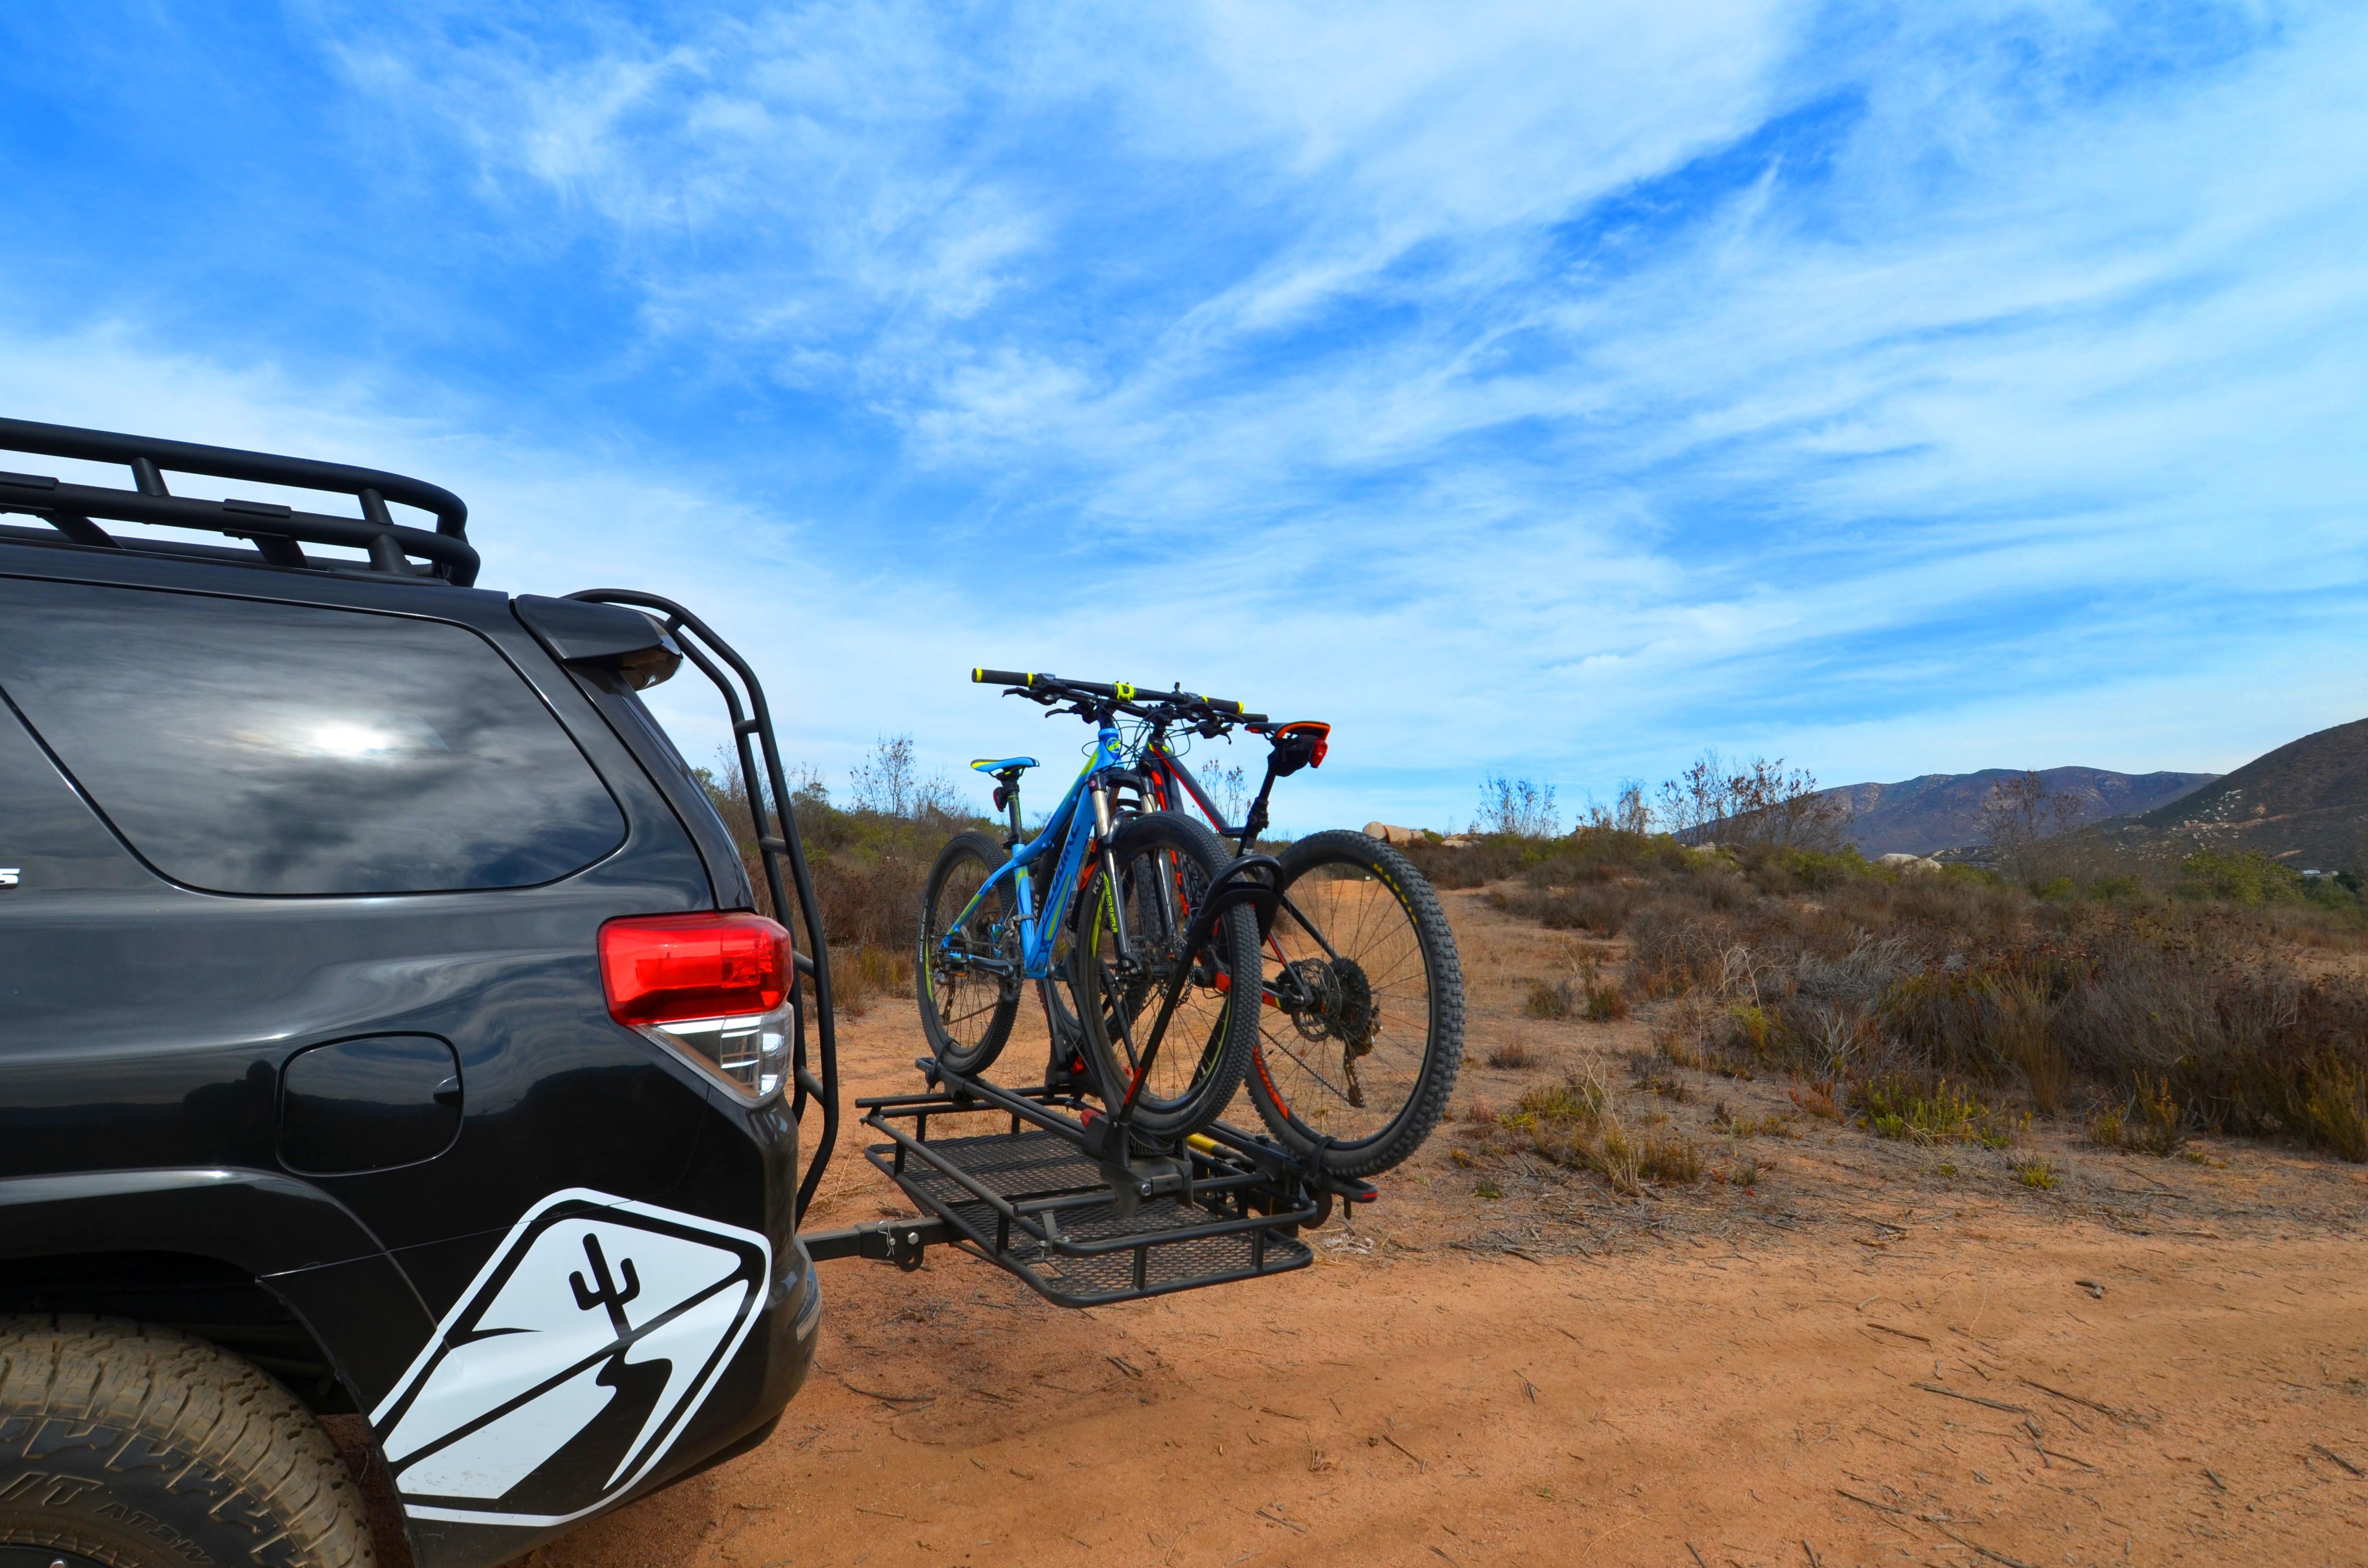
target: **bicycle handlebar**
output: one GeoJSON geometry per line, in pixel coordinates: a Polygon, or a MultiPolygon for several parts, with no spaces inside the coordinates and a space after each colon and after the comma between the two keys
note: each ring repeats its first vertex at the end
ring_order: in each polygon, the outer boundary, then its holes
{"type": "Polygon", "coordinates": [[[1065,678],[1047,674],[973,668],[973,682],[1003,686],[1043,703],[1075,700],[1104,704],[1149,719],[1213,721],[1226,724],[1256,724],[1267,722],[1266,714],[1248,712],[1241,702],[1176,691],[1143,690],[1129,683],[1105,683],[1065,678]]]}

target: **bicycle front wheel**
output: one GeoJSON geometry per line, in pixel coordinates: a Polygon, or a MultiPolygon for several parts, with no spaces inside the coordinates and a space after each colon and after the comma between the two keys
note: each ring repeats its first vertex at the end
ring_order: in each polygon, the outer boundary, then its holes
{"type": "Polygon", "coordinates": [[[1455,941],[1433,890],[1406,857],[1361,833],[1328,830],[1298,841],[1278,856],[1285,905],[1276,915],[1266,957],[1274,971],[1250,1077],[1251,1098],[1269,1130],[1285,1143],[1315,1155],[1337,1176],[1362,1177],[1390,1169],[1417,1149],[1441,1118],[1463,1057],[1463,994],[1455,941]]]}
{"type": "Polygon", "coordinates": [[[1220,915],[1205,944],[1187,951],[1189,930],[1224,860],[1215,840],[1196,824],[1170,812],[1153,812],[1125,820],[1110,837],[1115,883],[1099,870],[1082,896],[1072,975],[1085,1038],[1114,1115],[1139,1077],[1133,1121],[1146,1132],[1171,1137],[1193,1132],[1216,1119],[1238,1090],[1257,1042],[1261,967],[1255,917],[1245,904],[1220,915]],[[1167,998],[1181,981],[1175,1006],[1154,1051],[1152,1034],[1167,998]]]}
{"type": "Polygon", "coordinates": [[[982,899],[975,896],[1006,858],[999,843],[983,832],[959,834],[939,852],[926,877],[918,928],[916,988],[923,1030],[934,1054],[951,1071],[969,1076],[994,1062],[1009,1036],[1018,1011],[1021,983],[1016,895],[1009,879],[982,899]]]}

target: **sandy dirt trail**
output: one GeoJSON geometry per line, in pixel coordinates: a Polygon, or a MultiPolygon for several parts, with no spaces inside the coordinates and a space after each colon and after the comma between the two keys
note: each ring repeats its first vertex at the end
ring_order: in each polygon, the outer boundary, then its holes
{"type": "MultiPolygon", "coordinates": [[[[826,1319],[815,1375],[766,1447],[534,1552],[539,1568],[851,1568],[855,1564],[1786,1564],[2361,1563],[2368,1561],[2368,1286],[2357,1238],[2368,1195],[2357,1168],[2231,1145],[2208,1162],[2136,1161],[2061,1148],[2066,1188],[2033,1194],[1959,1153],[1944,1165],[1840,1128],[1759,1156],[1766,1180],[1640,1201],[1549,1172],[1500,1204],[1477,1202],[1445,1131],[1356,1224],[1317,1233],[1317,1266],[1282,1278],[1089,1312],[1057,1311],[987,1264],[942,1251],[917,1275],[850,1261],[825,1266],[826,1319]]],[[[1527,1036],[1555,1063],[1643,1036],[1520,1019],[1512,997],[1543,936],[1490,928],[1466,899],[1456,911],[1474,974],[1474,1064],[1457,1103],[1527,1081],[1481,1065],[1489,1040],[1527,1036]]],[[[912,1087],[910,1002],[886,1002],[847,1030],[851,1096],[912,1087]]],[[[904,1209],[860,1158],[855,1128],[810,1224],[844,1224],[904,1209]]],[[[1723,1093],[1780,1102],[1770,1085],[1733,1085],[1723,1093]]]]}

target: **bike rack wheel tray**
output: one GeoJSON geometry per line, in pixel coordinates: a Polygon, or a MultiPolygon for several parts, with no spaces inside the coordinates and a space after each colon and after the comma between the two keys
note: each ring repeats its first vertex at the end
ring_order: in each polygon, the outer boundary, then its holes
{"type": "Polygon", "coordinates": [[[866,1148],[866,1157],[902,1189],[925,1217],[916,1222],[889,1221],[808,1238],[830,1249],[815,1256],[871,1256],[916,1267],[923,1244],[946,1241],[1008,1270],[1057,1305],[1089,1307],[1307,1267],[1314,1255],[1298,1232],[1326,1218],[1334,1197],[1370,1201],[1369,1184],[1324,1179],[1277,1146],[1219,1121],[1167,1154],[1132,1161],[1121,1180],[1090,1153],[1096,1112],[1035,1087],[1015,1090],[949,1073],[931,1057],[917,1062],[935,1092],[860,1099],[864,1122],[889,1140],[866,1148]],[[950,1118],[1008,1125],[946,1136],[950,1118]]]}

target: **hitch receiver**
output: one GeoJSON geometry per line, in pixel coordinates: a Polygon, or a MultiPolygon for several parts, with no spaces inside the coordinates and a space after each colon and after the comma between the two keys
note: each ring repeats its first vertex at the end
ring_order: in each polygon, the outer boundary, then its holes
{"type": "Polygon", "coordinates": [[[907,1273],[920,1268],[928,1245],[947,1244],[953,1238],[944,1220],[934,1216],[884,1221],[826,1231],[805,1233],[799,1239],[815,1263],[845,1256],[893,1263],[907,1273]]]}

